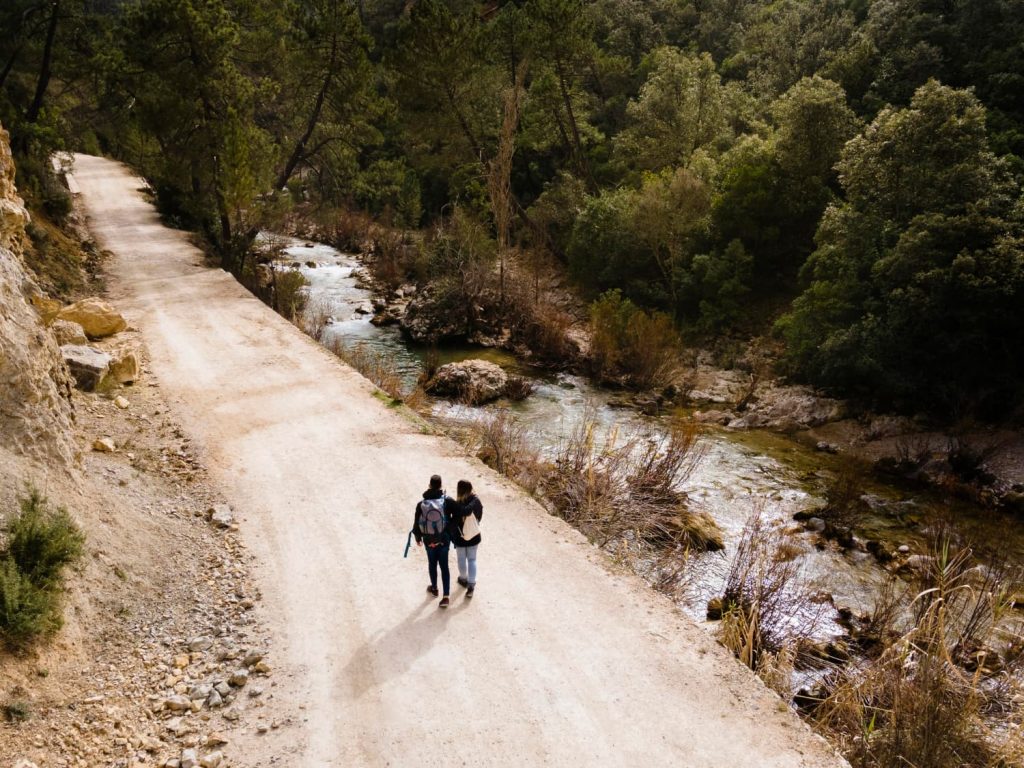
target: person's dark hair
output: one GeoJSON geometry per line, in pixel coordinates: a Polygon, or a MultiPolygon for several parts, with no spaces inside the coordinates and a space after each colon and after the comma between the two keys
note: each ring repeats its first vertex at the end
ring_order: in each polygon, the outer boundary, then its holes
{"type": "Polygon", "coordinates": [[[429,488],[433,490],[440,490],[442,487],[442,479],[440,475],[435,474],[431,476],[429,483],[429,488]]]}
{"type": "Polygon", "coordinates": [[[472,492],[473,488],[472,484],[466,480],[459,480],[457,484],[457,496],[461,499],[467,496],[472,492]]]}

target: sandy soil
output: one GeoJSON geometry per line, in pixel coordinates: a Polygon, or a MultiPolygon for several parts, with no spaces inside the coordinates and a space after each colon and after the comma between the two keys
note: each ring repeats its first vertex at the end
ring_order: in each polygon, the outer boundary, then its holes
{"type": "Polygon", "coordinates": [[[163,227],[128,169],[107,160],[77,155],[74,168],[93,233],[115,255],[110,264],[112,295],[148,343],[153,373],[213,479],[240,516],[242,538],[254,556],[278,667],[276,701],[305,710],[299,727],[233,741],[235,764],[266,765],[272,760],[291,766],[538,765],[827,766],[842,763],[788,708],[701,631],[635,578],[610,571],[605,559],[576,532],[447,440],[426,434],[376,398],[370,384],[264,306],[221,270],[207,268],[184,234],[163,227]],[[425,557],[415,548],[406,561],[401,555],[416,499],[434,471],[450,484],[464,477],[475,483],[485,506],[479,587],[472,601],[456,586],[451,609],[444,611],[425,592],[425,557]]]}

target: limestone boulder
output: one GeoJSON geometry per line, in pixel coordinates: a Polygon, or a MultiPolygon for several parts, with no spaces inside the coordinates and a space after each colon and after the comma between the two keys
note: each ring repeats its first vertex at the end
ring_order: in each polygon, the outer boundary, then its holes
{"type": "Polygon", "coordinates": [[[501,367],[488,361],[476,359],[442,365],[424,387],[429,394],[455,399],[473,405],[489,402],[502,397],[506,392],[508,385],[508,376],[501,367]]]}
{"type": "Polygon", "coordinates": [[[88,345],[88,340],[82,327],[77,323],[71,321],[58,319],[53,321],[50,328],[56,339],[58,344],[62,346],[67,345],[88,345]]]}
{"type": "Polygon", "coordinates": [[[76,387],[84,391],[95,391],[108,374],[112,360],[109,354],[85,345],[78,345],[68,344],[60,347],[64,360],[75,381],[76,387]]]}
{"type": "Polygon", "coordinates": [[[78,323],[90,339],[101,339],[115,334],[125,329],[127,324],[123,317],[108,303],[97,297],[90,297],[74,303],[65,307],[58,313],[57,318],[78,323]]]}
{"type": "Polygon", "coordinates": [[[136,348],[125,346],[110,350],[111,360],[107,381],[121,385],[131,384],[139,379],[141,372],[140,356],[136,348]]]}

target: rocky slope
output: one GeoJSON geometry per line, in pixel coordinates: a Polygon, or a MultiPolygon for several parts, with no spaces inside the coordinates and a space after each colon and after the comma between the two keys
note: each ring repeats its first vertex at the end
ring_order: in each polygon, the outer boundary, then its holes
{"type": "Polygon", "coordinates": [[[0,126],[0,433],[8,447],[29,456],[67,466],[72,460],[74,452],[71,436],[73,413],[70,396],[71,382],[55,339],[46,329],[39,314],[32,304],[32,298],[38,295],[38,288],[26,269],[20,257],[29,216],[14,185],[15,169],[6,131],[0,126]]]}

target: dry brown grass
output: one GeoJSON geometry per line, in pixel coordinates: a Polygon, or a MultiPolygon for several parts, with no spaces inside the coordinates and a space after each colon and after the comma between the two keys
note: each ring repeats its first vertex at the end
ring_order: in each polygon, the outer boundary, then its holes
{"type": "Polygon", "coordinates": [[[426,396],[418,386],[407,386],[392,358],[382,351],[375,350],[365,343],[347,344],[335,338],[326,346],[329,350],[369,380],[390,397],[393,401],[407,405],[415,410],[422,411],[426,406],[426,396]]]}
{"type": "Polygon", "coordinates": [[[696,516],[688,507],[686,496],[679,490],[704,455],[703,446],[698,443],[696,428],[691,422],[681,418],[672,421],[663,439],[641,432],[624,434],[613,428],[602,437],[595,413],[587,411],[573,432],[560,446],[542,484],[544,495],[552,509],[603,548],[627,541],[649,542],[663,548],[718,549],[721,545],[719,531],[708,531],[708,518],[696,516]]]}
{"type": "Polygon", "coordinates": [[[841,747],[856,768],[920,766],[939,768],[1016,765],[1023,752],[1019,728],[1006,727],[1021,720],[1019,693],[1024,627],[1019,617],[1012,620],[1007,611],[1004,572],[989,569],[979,581],[970,548],[956,545],[945,530],[939,529],[933,545],[933,561],[910,594],[898,589],[884,589],[870,619],[870,634],[876,641],[874,656],[859,667],[837,674],[829,694],[815,712],[816,725],[841,747]]]}
{"type": "MultiPolygon", "coordinates": [[[[821,618],[822,610],[812,602],[806,588],[798,580],[799,568],[794,560],[780,555],[786,544],[783,531],[769,523],[764,514],[764,503],[759,499],[745,525],[728,570],[722,595],[723,617],[719,629],[719,639],[744,664],[761,675],[777,690],[782,690],[784,670],[794,668],[800,648],[809,645],[821,618]]],[[[785,681],[788,690],[788,676],[785,681]]]]}

